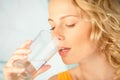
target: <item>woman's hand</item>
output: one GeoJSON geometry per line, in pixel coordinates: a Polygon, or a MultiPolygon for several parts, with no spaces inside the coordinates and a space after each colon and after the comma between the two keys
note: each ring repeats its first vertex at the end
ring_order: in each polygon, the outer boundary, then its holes
{"type": "Polygon", "coordinates": [[[19,74],[26,73],[26,71],[25,67],[17,67],[13,65],[14,62],[18,60],[21,60],[23,62],[20,62],[24,64],[24,62],[27,62],[27,64],[31,65],[32,67],[31,66],[32,70],[30,74],[32,74],[31,78],[33,78],[31,80],[33,79],[38,75],[44,72],[50,68],[50,65],[46,65],[41,68],[37,71],[36,71],[32,65],[28,62],[28,53],[29,55],[31,52],[30,48],[29,50],[31,43],[32,45],[32,41],[30,40],[27,41],[21,45],[21,47],[16,50],[10,58],[6,64],[3,70],[4,75],[4,79],[7,80],[24,80],[24,76],[19,75],[19,74]],[[31,73],[34,72],[33,74],[31,73]]]}

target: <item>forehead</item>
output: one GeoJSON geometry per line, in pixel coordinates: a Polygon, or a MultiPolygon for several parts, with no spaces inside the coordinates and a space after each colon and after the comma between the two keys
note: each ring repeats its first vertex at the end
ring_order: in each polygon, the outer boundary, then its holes
{"type": "Polygon", "coordinates": [[[73,6],[72,0],[50,0],[48,9],[49,13],[49,16],[52,17],[58,16],[69,15],[77,15],[78,16],[80,12],[80,11],[74,4],[73,6]]]}

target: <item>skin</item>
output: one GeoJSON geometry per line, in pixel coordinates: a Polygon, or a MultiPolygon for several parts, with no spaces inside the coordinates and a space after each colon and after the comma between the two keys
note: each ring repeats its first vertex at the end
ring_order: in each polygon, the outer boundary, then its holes
{"type": "MultiPolygon", "coordinates": [[[[63,56],[61,56],[62,59],[65,64],[70,64],[77,63],[78,65],[77,67],[70,70],[69,71],[71,75],[73,80],[112,80],[112,79],[114,75],[114,70],[108,62],[104,53],[97,52],[97,44],[95,41],[91,41],[90,38],[91,28],[92,30],[91,22],[81,18],[81,13],[79,9],[72,4],[71,0],[50,0],[49,7],[49,18],[48,20],[52,28],[52,31],[53,37],[57,37],[59,39],[59,43],[58,47],[66,47],[70,48],[69,52],[63,56]]],[[[10,80],[14,79],[14,74],[19,73],[25,72],[25,70],[23,69],[17,68],[12,65],[13,62],[18,59],[23,59],[25,62],[27,59],[27,57],[31,52],[29,48],[32,43],[32,41],[28,41],[24,43],[23,43],[21,47],[17,49],[8,61],[4,68],[4,74],[5,80],[10,80]]],[[[32,79],[33,79],[38,75],[42,73],[50,68],[50,65],[47,65],[43,67],[38,71],[35,71],[32,77],[32,79]]],[[[52,77],[51,76],[50,80],[57,80],[57,76],[56,75],[52,77]]],[[[19,78],[17,77],[16,77],[16,80],[19,78]]],[[[85,17],[86,19],[86,16],[85,17]]]]}
{"type": "MultiPolygon", "coordinates": [[[[19,78],[22,76],[17,76],[16,74],[20,73],[24,73],[25,71],[25,69],[23,68],[16,67],[11,64],[16,60],[21,59],[23,63],[24,62],[27,61],[28,57],[27,59],[28,55],[29,53],[30,55],[31,51],[29,48],[32,43],[32,42],[33,41],[29,40],[25,42],[21,45],[22,46],[17,49],[16,50],[10,58],[6,64],[3,70],[4,78],[6,80],[14,80],[12,79],[17,80],[24,80],[24,78],[22,79],[19,78]]],[[[37,71],[34,71],[36,70],[32,67],[33,66],[29,64],[29,62],[27,62],[29,66],[30,65],[31,67],[30,71],[31,70],[33,71],[29,72],[32,74],[31,79],[32,80],[37,76],[42,73],[49,69],[50,67],[50,65],[46,65],[42,67],[42,68],[37,71]]]]}
{"type": "MultiPolygon", "coordinates": [[[[96,42],[91,40],[90,39],[91,28],[92,30],[91,22],[88,20],[87,22],[85,19],[81,19],[81,13],[79,9],[72,4],[71,0],[50,0],[49,7],[49,18],[48,20],[51,25],[52,29],[52,32],[54,36],[59,38],[59,46],[62,46],[70,48],[70,50],[68,53],[61,57],[64,63],[69,64],[78,63],[78,65],[76,68],[69,70],[72,76],[72,79],[75,80],[112,80],[112,79],[114,75],[114,70],[108,62],[104,53],[97,52],[97,46],[98,46],[96,42]]],[[[57,80],[57,76],[53,76],[50,80],[57,80]]]]}
{"type": "Polygon", "coordinates": [[[94,53],[96,45],[96,44],[89,39],[91,30],[91,23],[88,21],[82,20],[81,17],[79,10],[71,4],[70,0],[64,0],[66,1],[62,0],[63,1],[57,0],[58,1],[51,0],[49,7],[49,18],[48,20],[52,27],[53,28],[54,28],[52,32],[53,32],[53,35],[58,37],[59,39],[59,36],[61,40],[59,41],[60,45],[58,46],[63,46],[71,48],[71,49],[68,55],[67,55],[63,57],[62,58],[65,63],[78,63],[78,61],[80,61],[86,57],[94,53]],[[74,61],[73,58],[76,58],[74,61]],[[62,4],[62,8],[61,6],[62,4]],[[58,9],[59,7],[59,11],[58,9]],[[89,54],[88,52],[89,50],[89,54]]]}

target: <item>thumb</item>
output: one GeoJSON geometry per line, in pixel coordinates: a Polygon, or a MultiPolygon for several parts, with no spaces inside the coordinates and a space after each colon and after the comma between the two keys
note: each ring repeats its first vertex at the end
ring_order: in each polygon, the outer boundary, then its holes
{"type": "Polygon", "coordinates": [[[32,40],[28,40],[24,42],[20,47],[21,48],[29,48],[32,43],[32,40]]]}
{"type": "Polygon", "coordinates": [[[44,72],[51,68],[51,66],[49,65],[45,65],[43,66],[37,71],[36,71],[32,77],[34,78],[44,72]]]}

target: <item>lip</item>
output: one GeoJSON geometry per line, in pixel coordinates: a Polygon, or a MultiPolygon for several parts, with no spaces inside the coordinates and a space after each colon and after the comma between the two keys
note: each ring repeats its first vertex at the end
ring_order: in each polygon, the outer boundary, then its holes
{"type": "Polygon", "coordinates": [[[71,48],[65,47],[60,47],[58,51],[59,55],[63,57],[65,56],[70,52],[71,48]]]}

